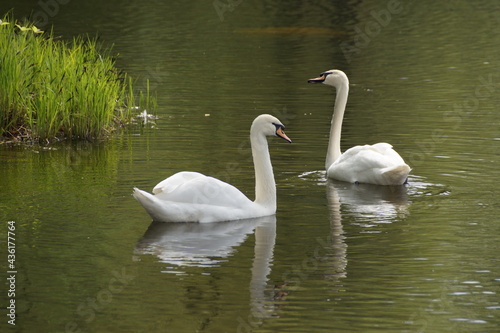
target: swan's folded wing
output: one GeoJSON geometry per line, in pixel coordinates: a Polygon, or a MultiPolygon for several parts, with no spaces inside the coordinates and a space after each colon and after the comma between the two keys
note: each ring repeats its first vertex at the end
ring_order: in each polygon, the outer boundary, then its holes
{"type": "Polygon", "coordinates": [[[378,143],[371,146],[374,149],[384,156],[384,157],[387,161],[391,161],[392,164],[404,165],[406,164],[401,156],[394,150],[390,144],[386,143],[378,143]]]}
{"type": "Polygon", "coordinates": [[[201,173],[188,171],[182,171],[184,172],[179,172],[167,178],[159,183],[154,187],[152,192],[156,195],[162,193],[169,193],[175,190],[179,186],[193,179],[203,177],[207,177],[201,173]]]}
{"type": "Polygon", "coordinates": [[[345,180],[351,182],[360,182],[360,176],[367,172],[377,172],[374,170],[379,170],[388,166],[388,164],[383,154],[367,145],[365,146],[356,146],[349,149],[341,155],[339,159],[329,168],[329,174],[332,173],[337,176],[337,179],[345,180]]]}
{"type": "Polygon", "coordinates": [[[401,164],[405,164],[404,160],[401,157],[395,150],[393,150],[391,145],[387,143],[376,143],[378,144],[370,145],[356,146],[349,149],[341,155],[337,163],[347,163],[353,168],[360,170],[366,169],[385,168],[401,164]]]}
{"type": "Polygon", "coordinates": [[[187,172],[183,172],[182,175],[176,174],[176,179],[169,183],[161,185],[162,191],[158,191],[154,194],[158,199],[162,200],[186,203],[195,204],[203,204],[208,205],[241,208],[252,202],[239,190],[235,187],[223,181],[197,173],[190,173],[186,175],[187,172]]]}
{"type": "Polygon", "coordinates": [[[391,145],[386,143],[381,143],[373,145],[356,146],[349,149],[336,161],[331,166],[328,171],[329,176],[343,181],[354,182],[369,183],[386,185],[396,183],[403,183],[410,169],[397,152],[393,150],[391,145]],[[397,171],[397,177],[393,175],[393,170],[397,171]],[[394,178],[399,178],[395,182],[394,178]]]}

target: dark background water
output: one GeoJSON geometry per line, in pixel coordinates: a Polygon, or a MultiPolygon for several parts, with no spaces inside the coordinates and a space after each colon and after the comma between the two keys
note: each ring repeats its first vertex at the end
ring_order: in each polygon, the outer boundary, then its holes
{"type": "MultiPolygon", "coordinates": [[[[68,1],[54,2],[5,1],[0,4],[0,13],[13,8],[17,19],[31,14],[45,30],[53,24],[55,34],[68,40],[77,35],[96,35],[118,55],[117,65],[136,79],[136,87],[144,89],[148,80],[159,101],[156,122],[134,127],[100,143],[65,143],[33,147],[0,145],[0,203],[2,276],[7,275],[7,221],[16,222],[16,327],[9,326],[5,315],[1,325],[19,332],[279,332],[496,332],[500,326],[499,206],[496,186],[499,160],[500,6],[496,1],[465,2],[399,1],[321,1],[313,3],[294,1],[68,1]],[[192,170],[226,179],[253,198],[254,179],[248,143],[249,124],[260,113],[273,113],[285,123],[293,145],[271,139],[270,146],[278,190],[277,219],[198,226],[169,226],[155,224],[130,194],[133,186],[149,190],[158,182],[177,171],[192,170]],[[413,169],[409,186],[399,189],[325,181],[323,171],[334,93],[329,87],[308,85],[306,80],[332,67],[344,70],[352,81],[342,135],[342,147],[385,141],[391,143],[413,169]]],[[[9,300],[3,288],[1,299],[4,308],[9,300]]]]}

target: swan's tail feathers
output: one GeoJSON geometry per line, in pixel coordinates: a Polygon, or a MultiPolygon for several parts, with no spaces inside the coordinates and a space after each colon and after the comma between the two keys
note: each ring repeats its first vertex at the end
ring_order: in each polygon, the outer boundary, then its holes
{"type": "Polygon", "coordinates": [[[168,220],[165,214],[163,207],[159,204],[158,199],[152,194],[134,187],[133,196],[143,207],[152,218],[156,221],[166,221],[168,220]]]}
{"type": "Polygon", "coordinates": [[[148,204],[152,204],[154,201],[154,196],[151,194],[136,187],[134,187],[134,191],[132,195],[133,195],[135,199],[139,201],[143,206],[148,204]]]}
{"type": "Polygon", "coordinates": [[[384,177],[384,185],[402,185],[406,183],[407,181],[408,175],[411,170],[411,169],[408,165],[404,164],[395,167],[389,168],[382,173],[384,177]]]}

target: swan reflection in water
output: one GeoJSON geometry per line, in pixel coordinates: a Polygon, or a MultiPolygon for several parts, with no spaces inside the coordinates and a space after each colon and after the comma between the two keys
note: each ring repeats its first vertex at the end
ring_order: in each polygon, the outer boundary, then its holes
{"type": "Polygon", "coordinates": [[[335,212],[335,216],[340,215],[340,204],[342,204],[343,210],[349,212],[358,222],[362,221],[369,222],[372,226],[379,223],[389,223],[408,214],[410,204],[409,197],[418,195],[423,190],[429,190],[433,185],[423,182],[419,177],[411,176],[409,179],[409,184],[403,185],[388,185],[384,186],[369,184],[355,184],[331,179],[327,177],[325,171],[309,171],[298,176],[302,179],[314,183],[320,186],[325,185],[329,202],[330,213],[335,212]]]}
{"type": "Polygon", "coordinates": [[[327,275],[334,279],[346,277],[347,257],[347,247],[344,230],[346,217],[349,217],[349,225],[360,226],[359,233],[380,233],[384,224],[395,223],[406,217],[410,213],[411,200],[420,197],[449,195],[450,191],[446,185],[429,183],[424,177],[410,175],[408,184],[395,186],[384,186],[368,184],[354,184],[328,179],[324,171],[314,171],[301,174],[299,178],[314,182],[318,185],[326,185],[331,229],[331,253],[331,266],[335,272],[327,275]]]}
{"type": "Polygon", "coordinates": [[[361,225],[366,228],[370,228],[382,223],[390,223],[407,215],[409,211],[410,202],[408,199],[408,190],[406,185],[388,186],[384,186],[368,184],[353,184],[339,181],[329,180],[327,186],[328,195],[330,196],[333,191],[337,192],[340,202],[345,210],[349,212],[356,220],[355,224],[361,225]]]}
{"type": "MultiPolygon", "coordinates": [[[[249,287],[251,302],[251,310],[253,318],[261,318],[273,316],[274,310],[273,302],[274,292],[267,286],[268,276],[271,271],[276,235],[276,216],[272,215],[258,218],[223,222],[205,223],[175,223],[153,222],[143,236],[136,245],[135,254],[148,254],[157,256],[161,262],[179,267],[215,267],[232,255],[236,247],[243,243],[250,233],[255,232],[254,258],[251,270],[251,279],[249,287]],[[268,296],[265,295],[269,288],[268,296]]],[[[183,274],[184,272],[176,270],[163,271],[167,273],[183,274]]]]}
{"type": "MultiPolygon", "coordinates": [[[[369,232],[367,230],[383,223],[391,223],[405,217],[410,212],[411,199],[427,196],[438,196],[449,195],[449,191],[446,185],[428,183],[425,178],[416,176],[410,176],[407,184],[403,185],[389,186],[383,186],[368,184],[354,184],[331,180],[327,180],[327,190],[337,192],[344,211],[349,212],[356,222],[352,223],[364,227],[363,232],[369,232]]],[[[307,173],[303,177],[314,175],[314,173],[307,173]]]]}
{"type": "Polygon", "coordinates": [[[389,223],[398,218],[407,214],[409,203],[407,196],[407,190],[405,186],[385,186],[366,184],[353,184],[331,180],[327,180],[326,185],[331,231],[332,267],[333,273],[328,275],[335,279],[346,277],[347,255],[347,245],[345,242],[345,234],[342,223],[341,205],[357,221],[353,224],[360,224],[368,228],[378,223],[389,223]]]}
{"type": "Polygon", "coordinates": [[[329,179],[324,171],[312,171],[301,174],[298,178],[326,187],[326,194],[328,201],[328,205],[330,228],[330,234],[324,239],[318,239],[318,245],[328,252],[320,261],[329,262],[329,268],[325,275],[329,280],[338,281],[347,276],[347,242],[342,219],[349,215],[350,224],[362,226],[361,232],[374,232],[375,227],[383,223],[391,223],[408,215],[410,203],[408,194],[416,191],[411,187],[420,188],[429,185],[419,182],[415,185],[384,186],[368,184],[355,184],[329,179]]]}

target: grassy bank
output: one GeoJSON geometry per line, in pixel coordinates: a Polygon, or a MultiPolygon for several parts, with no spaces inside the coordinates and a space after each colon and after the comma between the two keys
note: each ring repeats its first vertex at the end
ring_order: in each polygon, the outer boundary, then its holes
{"type": "Polygon", "coordinates": [[[42,32],[30,23],[21,24],[8,17],[4,17],[0,25],[0,137],[11,139],[36,141],[60,138],[72,138],[93,139],[102,137],[131,119],[131,108],[150,100],[148,95],[135,100],[131,78],[115,67],[114,61],[108,51],[100,49],[95,39],[83,38],[76,38],[71,42],[65,42],[54,37],[51,32],[42,32]]]}

